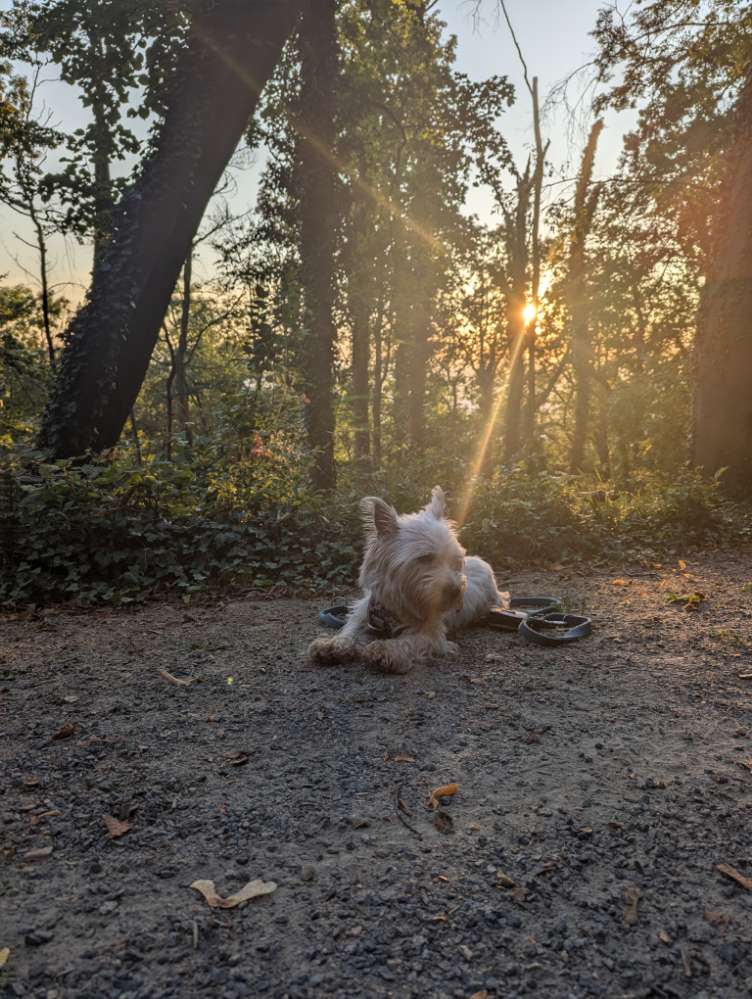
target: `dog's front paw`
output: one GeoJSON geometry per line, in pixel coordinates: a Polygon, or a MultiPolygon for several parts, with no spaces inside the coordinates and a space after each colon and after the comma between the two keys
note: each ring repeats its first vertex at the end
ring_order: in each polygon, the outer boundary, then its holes
{"type": "Polygon", "coordinates": [[[381,642],[377,640],[368,644],[364,650],[364,657],[369,664],[383,673],[404,675],[412,669],[414,662],[397,643],[386,640],[381,642]]]}
{"type": "Polygon", "coordinates": [[[459,652],[459,648],[458,644],[452,641],[446,641],[444,646],[443,653],[446,656],[456,656],[459,652]]]}
{"type": "Polygon", "coordinates": [[[337,638],[318,638],[311,643],[308,649],[308,655],[311,662],[316,665],[323,666],[337,664],[353,657],[353,646],[351,642],[337,638]]]}

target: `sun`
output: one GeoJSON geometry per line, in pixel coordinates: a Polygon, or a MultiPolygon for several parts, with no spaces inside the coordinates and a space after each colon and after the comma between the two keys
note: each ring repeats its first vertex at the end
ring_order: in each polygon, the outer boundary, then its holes
{"type": "Polygon", "coordinates": [[[529,325],[535,318],[537,313],[536,306],[531,302],[524,306],[521,314],[526,325],[529,325]]]}

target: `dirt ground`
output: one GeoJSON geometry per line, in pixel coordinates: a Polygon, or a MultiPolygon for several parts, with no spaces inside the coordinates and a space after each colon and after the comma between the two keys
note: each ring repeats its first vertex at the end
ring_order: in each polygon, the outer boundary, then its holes
{"type": "Polygon", "coordinates": [[[315,601],[237,600],[209,609],[160,604],[133,611],[59,612],[0,620],[0,832],[0,994],[48,999],[146,999],[150,997],[424,997],[749,996],[752,992],[752,887],[717,869],[724,864],[752,879],[752,586],[752,552],[702,556],[681,567],[606,572],[573,566],[501,580],[517,593],[553,592],[594,617],[595,635],[566,649],[544,650],[512,635],[480,630],[464,636],[459,658],[392,678],[353,667],[313,671],[305,665],[305,646],[318,632],[315,601]],[[277,884],[276,892],[234,909],[211,908],[190,885],[207,878],[226,896],[257,877],[277,884]],[[696,613],[668,603],[667,593],[697,591],[708,597],[696,613]],[[442,805],[439,823],[426,803],[431,790],[450,782],[460,786],[442,805]],[[122,836],[109,837],[105,814],[131,826],[122,836]],[[178,687],[159,672],[198,681],[178,687]]]}

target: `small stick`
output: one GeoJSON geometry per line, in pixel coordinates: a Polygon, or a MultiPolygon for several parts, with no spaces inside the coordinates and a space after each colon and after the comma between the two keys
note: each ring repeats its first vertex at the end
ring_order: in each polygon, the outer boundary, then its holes
{"type": "Polygon", "coordinates": [[[199,934],[197,922],[194,919],[192,924],[193,938],[193,948],[195,951],[198,947],[199,938],[199,934]]]}
{"type": "Polygon", "coordinates": [[[401,800],[401,785],[398,785],[395,789],[395,810],[397,817],[402,824],[415,835],[422,840],[422,833],[406,820],[402,813],[401,800]]]}

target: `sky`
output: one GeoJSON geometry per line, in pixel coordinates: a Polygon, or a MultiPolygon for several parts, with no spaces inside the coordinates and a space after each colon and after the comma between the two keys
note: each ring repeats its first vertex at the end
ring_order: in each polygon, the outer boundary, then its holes
{"type": "MultiPolygon", "coordinates": [[[[478,81],[494,74],[507,75],[517,88],[517,102],[500,119],[500,126],[520,166],[524,166],[533,138],[529,95],[525,87],[519,59],[496,0],[482,0],[477,18],[475,0],[439,0],[438,11],[447,25],[447,31],[458,36],[457,69],[478,81]]],[[[507,0],[507,7],[531,76],[538,76],[541,97],[544,101],[552,88],[592,59],[596,44],[590,35],[598,10],[612,0],[507,0]]],[[[544,139],[551,139],[549,159],[562,179],[570,178],[575,171],[589,122],[584,117],[574,118],[561,108],[543,118],[544,139]]],[[[57,238],[51,244],[52,282],[72,302],[80,299],[87,283],[92,249],[71,239],[57,238]]],[[[33,284],[36,256],[15,237],[28,234],[17,217],[0,205],[0,281],[33,284]]],[[[53,121],[65,130],[79,126],[86,118],[73,89],[55,78],[52,70],[40,91],[46,105],[53,112],[53,121]]],[[[608,115],[596,162],[596,176],[606,176],[615,170],[625,129],[631,124],[624,115],[608,115]]],[[[258,167],[240,172],[237,177],[238,190],[231,204],[240,212],[253,205],[258,167]]],[[[473,194],[467,208],[489,220],[491,203],[482,191],[473,194]]],[[[591,74],[586,69],[570,90],[575,101],[591,74]]],[[[204,256],[201,267],[207,277],[212,261],[204,256]]],[[[0,0],[0,11],[10,9],[11,0],[0,0]]]]}

